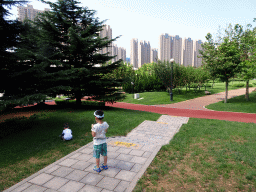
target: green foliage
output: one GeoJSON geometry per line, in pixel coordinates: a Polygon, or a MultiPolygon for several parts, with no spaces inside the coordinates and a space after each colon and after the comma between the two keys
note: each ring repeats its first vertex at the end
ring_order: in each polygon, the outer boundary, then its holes
{"type": "Polygon", "coordinates": [[[233,87],[244,87],[246,85],[243,83],[236,83],[231,86],[233,87]]]}

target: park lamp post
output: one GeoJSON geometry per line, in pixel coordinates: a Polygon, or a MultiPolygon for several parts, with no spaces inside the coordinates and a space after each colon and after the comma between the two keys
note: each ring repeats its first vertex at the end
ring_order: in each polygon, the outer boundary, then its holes
{"type": "Polygon", "coordinates": [[[170,100],[173,101],[173,94],[172,90],[173,78],[173,65],[174,59],[172,59],[174,58],[170,59],[171,65],[171,89],[170,96],[170,100]]]}

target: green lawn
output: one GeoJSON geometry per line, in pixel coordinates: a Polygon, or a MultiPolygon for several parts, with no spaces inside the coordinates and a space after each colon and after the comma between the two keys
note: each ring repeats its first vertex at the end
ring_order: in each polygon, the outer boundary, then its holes
{"type": "MultiPolygon", "coordinates": [[[[173,91],[173,101],[170,101],[170,95],[167,91],[161,92],[147,92],[139,93],[141,99],[140,100],[136,99],[133,99],[134,94],[130,94],[126,93],[127,97],[122,102],[137,104],[149,105],[153,105],[168,104],[176,103],[192,99],[200,97],[205,96],[205,92],[205,88],[201,88],[201,90],[194,91],[192,87],[189,92],[189,89],[183,88],[180,93],[176,90],[173,91]]],[[[206,90],[214,94],[222,92],[225,92],[225,84],[223,83],[215,83],[213,87],[207,87],[206,90]]],[[[244,87],[233,87],[233,85],[231,81],[229,84],[228,90],[231,90],[243,88],[244,87]]],[[[250,83],[254,82],[256,83],[256,80],[251,80],[250,83]]],[[[256,84],[254,86],[256,87],[256,84]]]]}
{"type": "Polygon", "coordinates": [[[245,95],[238,96],[230,99],[229,98],[227,103],[224,103],[224,101],[222,101],[205,106],[207,109],[211,109],[217,111],[222,111],[237,112],[252,113],[256,113],[256,92],[253,92],[249,94],[249,101],[246,101],[245,96],[245,95]]]}
{"type": "MultiPolygon", "coordinates": [[[[8,188],[26,178],[50,164],[92,141],[91,130],[91,124],[93,124],[95,119],[93,114],[95,109],[88,110],[60,109],[52,109],[33,116],[30,119],[20,118],[9,120],[0,124],[1,137],[0,142],[1,149],[0,162],[0,191],[8,188]],[[63,129],[63,123],[68,122],[73,133],[74,139],[64,143],[59,137],[63,129]]],[[[123,136],[125,135],[145,120],[151,120],[155,121],[162,115],[159,114],[115,108],[105,107],[104,109],[105,116],[104,120],[110,125],[107,137],[116,136],[123,136]]],[[[28,108],[24,108],[22,111],[28,111],[28,108]]]]}
{"type": "Polygon", "coordinates": [[[252,123],[244,123],[205,119],[190,118],[188,124],[184,124],[168,145],[162,147],[144,174],[135,187],[134,192],[148,191],[157,192],[173,191],[177,192],[190,191],[224,191],[256,191],[256,141],[255,137],[256,133],[256,124],[252,123]]]}

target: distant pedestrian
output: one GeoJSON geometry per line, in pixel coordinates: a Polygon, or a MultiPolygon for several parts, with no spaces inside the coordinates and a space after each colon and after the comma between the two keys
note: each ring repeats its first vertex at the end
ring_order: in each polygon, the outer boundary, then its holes
{"type": "Polygon", "coordinates": [[[64,129],[61,136],[61,139],[65,141],[65,140],[69,140],[73,139],[72,132],[71,128],[70,130],[69,127],[68,123],[65,123],[64,125],[64,129]]]}
{"type": "Polygon", "coordinates": [[[106,133],[107,132],[109,125],[105,121],[103,122],[104,115],[103,111],[99,110],[98,110],[94,112],[95,119],[97,123],[91,125],[92,129],[91,128],[93,139],[94,144],[93,157],[97,158],[96,159],[96,165],[93,170],[99,172],[101,172],[101,169],[108,169],[107,162],[107,152],[106,133]],[[103,157],[104,155],[104,164],[103,164],[100,166],[99,167],[100,161],[100,153],[103,157]]]}

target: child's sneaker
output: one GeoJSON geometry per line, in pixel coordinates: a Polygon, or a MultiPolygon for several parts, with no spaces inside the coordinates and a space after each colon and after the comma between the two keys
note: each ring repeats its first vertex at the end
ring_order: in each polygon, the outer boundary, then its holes
{"type": "Polygon", "coordinates": [[[108,166],[103,164],[102,164],[100,168],[101,168],[105,170],[109,169],[108,168],[108,166]]]}
{"type": "Polygon", "coordinates": [[[96,165],[93,170],[97,172],[101,172],[101,169],[99,167],[98,169],[96,165]]]}

